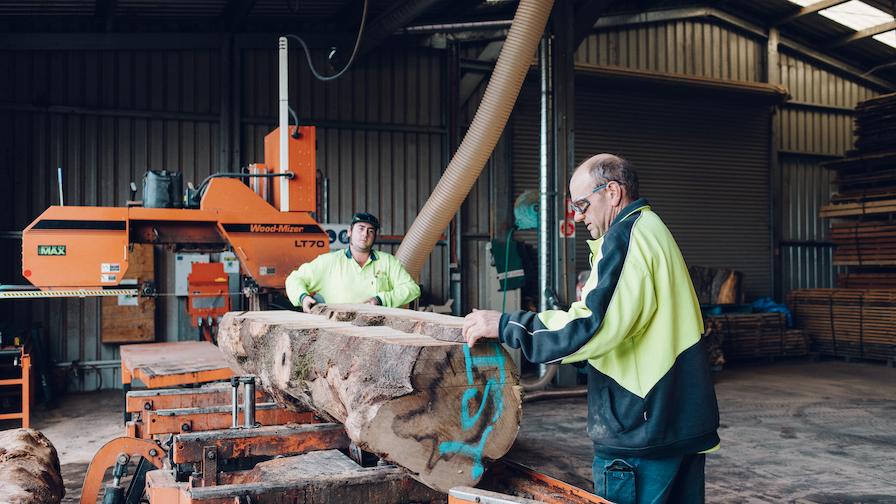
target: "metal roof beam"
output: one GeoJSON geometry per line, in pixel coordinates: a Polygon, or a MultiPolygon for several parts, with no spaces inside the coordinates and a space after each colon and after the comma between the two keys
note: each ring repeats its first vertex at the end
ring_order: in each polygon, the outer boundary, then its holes
{"type": "Polygon", "coordinates": [[[221,16],[222,27],[226,30],[235,32],[245,25],[245,21],[255,4],[255,0],[230,0],[221,16]]]}
{"type": "Polygon", "coordinates": [[[847,44],[883,33],[896,29],[896,21],[889,21],[891,22],[884,23],[861,30],[860,30],[855,33],[836,40],[826,46],[828,49],[840,47],[847,44]]]}
{"type": "MultiPolygon", "coordinates": [[[[764,39],[768,39],[768,31],[762,27],[718,9],[706,7],[697,8],[683,8],[644,12],[635,14],[610,16],[601,17],[595,24],[596,29],[692,19],[705,18],[712,18],[748,33],[764,39]]],[[[837,70],[883,90],[891,91],[896,89],[896,85],[890,81],[869,75],[865,71],[855,67],[846,62],[823,53],[782,35],[779,44],[816,62],[837,70]]]]}
{"type": "Polygon", "coordinates": [[[94,17],[96,22],[97,29],[101,31],[107,32],[111,31],[113,24],[113,20],[117,5],[117,0],[96,0],[94,17]]]}
{"type": "Polygon", "coordinates": [[[773,26],[780,26],[791,22],[807,15],[813,14],[825,9],[845,3],[850,0],[822,0],[801,8],[792,14],[783,18],[777,20],[772,23],[773,26]]]}

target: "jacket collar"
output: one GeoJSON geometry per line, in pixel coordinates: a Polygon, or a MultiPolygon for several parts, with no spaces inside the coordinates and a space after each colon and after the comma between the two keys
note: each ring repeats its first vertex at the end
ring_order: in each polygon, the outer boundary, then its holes
{"type": "MultiPolygon", "coordinates": [[[[622,209],[611,224],[610,228],[639,211],[650,208],[649,202],[644,198],[639,198],[622,209]]],[[[606,233],[598,239],[592,240],[586,240],[592,253],[593,254],[597,254],[600,249],[601,244],[606,233]]]]}
{"type": "MultiPolygon", "coordinates": [[[[344,253],[347,259],[353,259],[351,252],[349,247],[346,247],[344,253]]],[[[370,256],[371,260],[376,261],[378,258],[376,254],[375,250],[371,249],[370,256]]]]}
{"type": "Polygon", "coordinates": [[[633,214],[639,211],[650,207],[650,205],[646,198],[639,198],[622,209],[610,225],[612,226],[624,220],[633,214]]]}

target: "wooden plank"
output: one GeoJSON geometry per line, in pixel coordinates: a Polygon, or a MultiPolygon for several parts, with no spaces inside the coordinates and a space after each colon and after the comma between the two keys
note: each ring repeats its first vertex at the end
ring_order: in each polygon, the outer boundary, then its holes
{"type": "Polygon", "coordinates": [[[141,380],[146,386],[153,388],[185,384],[198,383],[226,379],[233,376],[233,370],[219,349],[209,342],[201,341],[187,341],[183,342],[158,343],[135,345],[124,345],[120,347],[122,367],[125,372],[141,380]]]}

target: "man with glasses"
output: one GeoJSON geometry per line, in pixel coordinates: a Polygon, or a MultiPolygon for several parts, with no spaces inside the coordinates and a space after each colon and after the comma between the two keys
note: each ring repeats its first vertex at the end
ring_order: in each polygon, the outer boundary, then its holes
{"type": "Polygon", "coordinates": [[[370,213],[357,213],[353,216],[348,234],[350,241],[348,249],[334,251],[317,257],[313,261],[303,264],[286,278],[287,297],[294,306],[301,306],[307,313],[317,302],[338,303],[366,303],[391,307],[397,307],[408,303],[419,297],[421,289],[396,258],[390,254],[372,249],[380,227],[378,219],[370,213]]]}
{"type": "Polygon", "coordinates": [[[699,305],[683,257],[672,235],[645,199],[639,199],[638,178],[626,159],[603,153],[585,161],[575,170],[569,185],[577,222],[584,222],[594,240],[590,242],[592,269],[579,300],[566,311],[500,313],[492,311],[476,311],[465,318],[464,336],[471,347],[484,338],[495,338],[513,348],[520,348],[528,360],[539,363],[588,363],[588,433],[594,445],[595,455],[592,467],[596,494],[616,503],[704,503],[704,454],[718,448],[718,408],[710,371],[701,340],[703,325],[699,305]]]}

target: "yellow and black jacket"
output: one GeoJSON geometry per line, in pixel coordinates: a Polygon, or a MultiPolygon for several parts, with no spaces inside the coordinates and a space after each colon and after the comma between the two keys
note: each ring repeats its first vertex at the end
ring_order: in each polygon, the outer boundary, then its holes
{"type": "Polygon", "coordinates": [[[596,454],[606,457],[666,457],[691,454],[709,450],[718,445],[718,407],[708,364],[701,341],[703,324],[698,302],[683,257],[669,230],[643,198],[625,207],[601,239],[590,241],[592,271],[583,289],[582,300],[573,304],[568,311],[518,312],[503,315],[500,324],[500,341],[521,350],[531,362],[588,363],[588,433],[594,443],[596,454]]]}

